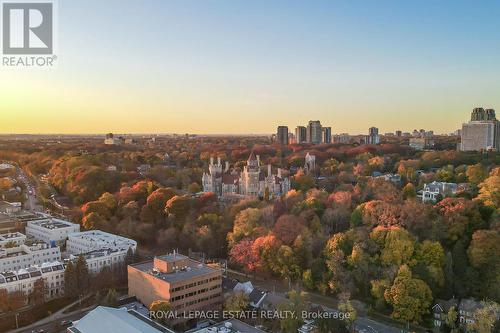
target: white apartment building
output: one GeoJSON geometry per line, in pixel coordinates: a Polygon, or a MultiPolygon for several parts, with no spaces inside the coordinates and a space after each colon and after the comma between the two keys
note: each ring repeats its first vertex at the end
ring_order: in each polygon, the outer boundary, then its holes
{"type": "Polygon", "coordinates": [[[123,250],[126,252],[130,248],[135,252],[137,247],[137,242],[131,239],[98,230],[91,230],[89,231],[77,232],[68,235],[68,239],[66,245],[67,252],[75,255],[88,253],[92,251],[107,249],[114,250],[123,250]]]}
{"type": "Polygon", "coordinates": [[[45,299],[48,300],[59,297],[64,296],[64,265],[60,262],[56,261],[49,263],[45,263],[39,266],[33,266],[15,271],[7,271],[0,274],[0,289],[4,289],[9,293],[20,291],[24,293],[28,297],[33,292],[36,280],[43,279],[45,284],[45,299]]]}
{"type": "Polygon", "coordinates": [[[48,262],[61,261],[61,253],[59,247],[49,247],[49,245],[42,243],[38,243],[40,244],[28,245],[23,244],[19,246],[10,248],[4,248],[0,249],[0,272],[11,271],[15,271],[37,265],[41,265],[48,262]]]}
{"type": "MultiPolygon", "coordinates": [[[[87,265],[88,269],[91,274],[97,274],[105,267],[115,268],[118,267],[125,262],[126,257],[128,249],[103,249],[99,250],[96,250],[81,254],[86,260],[87,265]]],[[[77,256],[71,255],[69,260],[77,260],[77,256]]]]}
{"type": "Polygon", "coordinates": [[[11,232],[13,233],[8,233],[0,234],[0,248],[3,248],[9,245],[19,246],[25,243],[26,237],[25,235],[19,232],[11,232]]]}
{"type": "Polygon", "coordinates": [[[44,216],[43,218],[27,222],[26,231],[27,236],[33,237],[38,240],[42,241],[53,246],[57,245],[59,246],[63,245],[68,237],[68,234],[80,231],[80,225],[72,223],[71,222],[55,218],[48,216],[44,216]]]}

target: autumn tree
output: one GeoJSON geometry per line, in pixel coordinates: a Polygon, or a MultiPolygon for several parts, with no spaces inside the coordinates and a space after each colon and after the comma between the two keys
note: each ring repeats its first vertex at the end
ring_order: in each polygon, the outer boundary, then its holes
{"type": "Polygon", "coordinates": [[[315,184],[314,179],[311,175],[307,174],[301,169],[293,176],[292,181],[292,185],[295,189],[303,191],[306,191],[314,187],[315,184]]]}
{"type": "Polygon", "coordinates": [[[246,237],[252,238],[259,235],[259,221],[262,217],[262,213],[259,209],[255,208],[248,208],[238,213],[235,219],[233,230],[232,232],[228,234],[228,239],[230,246],[231,246],[242,239],[246,237]]]}
{"type": "Polygon", "coordinates": [[[282,303],[278,305],[278,310],[283,313],[287,313],[287,316],[283,316],[280,320],[280,326],[282,331],[288,333],[296,333],[299,327],[303,324],[303,320],[301,316],[302,311],[306,310],[305,296],[301,291],[300,293],[294,290],[293,290],[288,293],[288,299],[282,303]]]}
{"type": "Polygon", "coordinates": [[[468,166],[466,169],[466,175],[467,179],[470,183],[477,184],[481,183],[488,175],[487,170],[479,163],[477,164],[468,166]]]}
{"type": "Polygon", "coordinates": [[[287,245],[290,245],[303,230],[305,227],[305,223],[304,219],[296,216],[286,214],[279,217],[276,223],[273,228],[273,234],[282,242],[287,245]]]}
{"type": "Polygon", "coordinates": [[[242,292],[237,292],[227,297],[224,301],[223,307],[225,311],[236,312],[240,312],[245,310],[248,306],[250,301],[248,296],[246,293],[242,292]]]}
{"type": "Polygon", "coordinates": [[[491,171],[490,176],[483,181],[479,185],[479,194],[477,199],[483,201],[486,205],[493,206],[500,209],[500,190],[499,192],[500,186],[500,166],[491,171]]]}
{"type": "Polygon", "coordinates": [[[77,272],[75,266],[72,261],[69,261],[66,266],[65,271],[64,277],[65,283],[65,288],[64,288],[66,296],[70,297],[74,297],[78,295],[78,281],[77,272]]]}
{"type": "Polygon", "coordinates": [[[406,184],[402,191],[402,196],[404,200],[416,198],[417,195],[415,187],[412,183],[407,183],[409,184],[406,184]]]}
{"type": "Polygon", "coordinates": [[[150,311],[159,312],[167,312],[171,310],[171,306],[170,302],[163,300],[157,300],[155,301],[154,301],[150,304],[149,309],[150,311]]]}
{"type": "Polygon", "coordinates": [[[487,302],[482,302],[481,307],[474,312],[473,317],[474,319],[472,323],[467,324],[467,329],[479,333],[494,333],[493,329],[500,315],[500,306],[494,302],[489,301],[487,302]]]}
{"type": "Polygon", "coordinates": [[[178,196],[176,195],[167,201],[165,208],[165,212],[170,215],[172,215],[176,218],[178,219],[182,219],[186,217],[189,213],[189,212],[191,205],[191,199],[187,196],[178,196]]]}
{"type": "Polygon", "coordinates": [[[414,251],[414,240],[410,234],[405,229],[398,227],[380,227],[380,226],[371,231],[370,238],[373,240],[380,246],[380,261],[383,266],[389,266],[393,265],[398,266],[409,262],[413,255],[414,251]]]}
{"type": "Polygon", "coordinates": [[[407,265],[403,265],[399,269],[398,273],[391,287],[385,291],[384,295],[386,300],[393,308],[392,317],[401,321],[418,323],[421,322],[423,316],[428,313],[433,298],[431,290],[424,281],[412,277],[411,271],[407,265]]]}
{"type": "Polygon", "coordinates": [[[37,279],[33,284],[33,290],[30,296],[31,302],[35,305],[40,305],[44,303],[45,299],[45,286],[44,279],[37,279]]]}

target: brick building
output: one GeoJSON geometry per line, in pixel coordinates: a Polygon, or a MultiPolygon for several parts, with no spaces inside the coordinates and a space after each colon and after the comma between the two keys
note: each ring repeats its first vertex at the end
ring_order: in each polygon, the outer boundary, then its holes
{"type": "MultiPolygon", "coordinates": [[[[169,301],[172,310],[180,313],[201,310],[220,310],[222,305],[222,270],[211,267],[174,252],[174,253],[156,257],[152,260],[135,264],[128,266],[128,279],[129,295],[134,296],[142,303],[149,307],[151,303],[157,300],[169,301]]],[[[180,318],[172,321],[172,325],[186,320],[180,318]]]]}

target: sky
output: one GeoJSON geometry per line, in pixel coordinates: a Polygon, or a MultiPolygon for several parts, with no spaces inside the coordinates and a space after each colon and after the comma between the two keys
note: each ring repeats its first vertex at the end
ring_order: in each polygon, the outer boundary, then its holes
{"type": "Polygon", "coordinates": [[[355,1],[235,0],[58,0],[57,67],[49,69],[11,69],[0,66],[0,133],[154,133],[243,134],[274,133],[278,125],[287,125],[290,130],[311,120],[321,120],[323,126],[331,126],[333,133],[366,133],[371,126],[379,127],[382,133],[398,130],[409,131],[422,128],[441,133],[453,132],[468,120],[473,107],[500,108],[500,1],[425,0],[419,1],[359,0],[355,1]]]}

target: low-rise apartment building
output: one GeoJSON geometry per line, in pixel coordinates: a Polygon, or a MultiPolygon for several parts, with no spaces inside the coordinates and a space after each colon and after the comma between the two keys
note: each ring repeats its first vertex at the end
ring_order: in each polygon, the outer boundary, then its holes
{"type": "Polygon", "coordinates": [[[80,231],[80,225],[72,223],[71,222],[55,218],[45,215],[40,219],[27,222],[26,229],[26,235],[42,241],[53,246],[57,245],[60,246],[64,244],[69,234],[80,231]]]}
{"type": "Polygon", "coordinates": [[[12,232],[10,233],[0,234],[0,248],[11,247],[19,246],[25,243],[26,239],[25,235],[19,232],[12,232]]]}
{"type": "MultiPolygon", "coordinates": [[[[121,267],[119,266],[124,265],[128,250],[120,249],[100,249],[81,254],[86,260],[87,266],[90,274],[97,274],[105,267],[110,267],[111,269],[121,267]]],[[[70,260],[77,260],[77,256],[73,255],[70,255],[70,260]]]]}
{"type": "Polygon", "coordinates": [[[129,247],[132,251],[136,251],[137,245],[136,241],[117,235],[97,230],[89,230],[91,231],[76,232],[68,235],[68,239],[66,243],[66,249],[69,253],[74,255],[87,253],[93,251],[105,249],[122,250],[128,251],[129,247]]]}
{"type": "Polygon", "coordinates": [[[40,279],[44,280],[45,300],[49,300],[55,298],[64,296],[64,274],[65,270],[64,266],[61,262],[55,261],[57,262],[45,263],[38,266],[33,266],[13,271],[7,271],[0,274],[0,289],[3,289],[10,293],[18,291],[22,292],[28,299],[33,292],[35,287],[35,282],[40,279]]]}
{"type": "MultiPolygon", "coordinates": [[[[180,313],[201,310],[220,310],[222,303],[222,273],[220,269],[214,268],[191,259],[183,255],[174,253],[156,257],[152,260],[128,266],[128,279],[129,295],[134,296],[142,303],[148,306],[156,300],[165,300],[170,302],[173,311],[180,313]]],[[[183,318],[176,318],[171,324],[179,323],[188,320],[183,318]]]]}
{"type": "Polygon", "coordinates": [[[9,271],[15,271],[37,265],[42,265],[43,263],[59,261],[61,260],[61,253],[59,247],[51,247],[44,243],[40,243],[31,245],[22,244],[22,245],[10,248],[0,248],[0,272],[9,271]]]}

